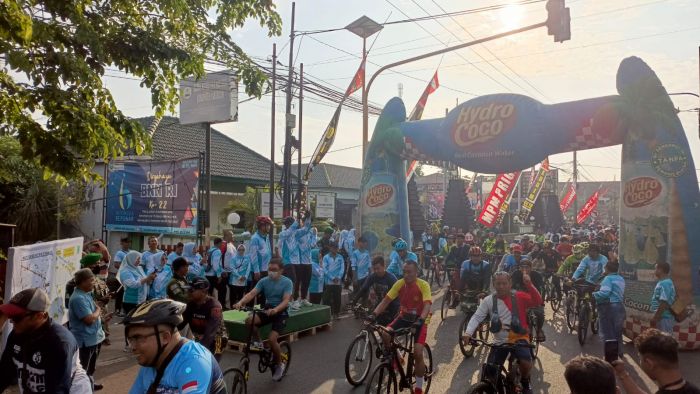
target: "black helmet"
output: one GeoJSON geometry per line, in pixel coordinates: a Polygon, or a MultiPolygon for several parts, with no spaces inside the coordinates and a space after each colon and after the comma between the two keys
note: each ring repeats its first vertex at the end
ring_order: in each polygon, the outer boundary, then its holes
{"type": "Polygon", "coordinates": [[[155,299],[143,303],[136,308],[129,312],[122,322],[128,331],[130,325],[156,326],[160,324],[164,324],[176,326],[183,322],[182,314],[187,306],[183,303],[167,299],[155,299]]]}

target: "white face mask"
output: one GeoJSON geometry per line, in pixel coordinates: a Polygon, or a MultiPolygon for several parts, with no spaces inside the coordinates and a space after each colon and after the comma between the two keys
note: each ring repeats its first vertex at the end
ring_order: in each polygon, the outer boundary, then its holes
{"type": "Polygon", "coordinates": [[[281,274],[280,272],[268,272],[268,276],[273,280],[278,280],[281,274]]]}

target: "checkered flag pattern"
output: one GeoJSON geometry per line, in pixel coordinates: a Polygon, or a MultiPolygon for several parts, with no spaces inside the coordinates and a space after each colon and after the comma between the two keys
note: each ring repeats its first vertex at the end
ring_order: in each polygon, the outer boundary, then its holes
{"type": "MultiPolygon", "coordinates": [[[[691,323],[686,327],[674,326],[674,336],[678,341],[681,350],[695,350],[700,349],[700,333],[697,325],[691,323]]],[[[635,318],[628,317],[625,321],[624,330],[624,335],[633,339],[651,326],[647,323],[635,318]]]]}
{"type": "Polygon", "coordinates": [[[569,143],[569,149],[574,150],[583,150],[612,145],[613,141],[606,137],[599,134],[595,134],[592,129],[593,121],[591,117],[577,132],[573,141],[569,143]]]}
{"type": "Polygon", "coordinates": [[[413,142],[410,137],[404,137],[404,148],[401,154],[401,157],[407,160],[429,161],[430,157],[422,153],[413,142]]]}

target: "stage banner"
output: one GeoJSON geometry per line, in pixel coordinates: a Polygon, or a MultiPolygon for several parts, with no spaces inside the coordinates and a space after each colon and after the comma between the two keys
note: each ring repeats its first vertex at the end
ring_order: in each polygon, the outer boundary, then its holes
{"type": "Polygon", "coordinates": [[[568,184],[568,190],[567,192],[560,202],[560,209],[563,213],[567,211],[575,199],[576,197],[576,192],[575,187],[573,183],[568,184]]]}
{"type": "Polygon", "coordinates": [[[488,227],[493,227],[497,222],[501,206],[508,200],[520,176],[520,171],[512,173],[499,174],[494,183],[494,185],[488,196],[484,201],[482,210],[478,217],[478,221],[488,227]]]}
{"type": "Polygon", "coordinates": [[[109,168],[107,198],[106,229],[112,231],[159,233],[192,236],[196,235],[198,202],[197,197],[199,174],[199,158],[189,158],[173,161],[145,161],[111,162],[109,168]]]}
{"type": "Polygon", "coordinates": [[[519,215],[522,222],[526,223],[537,199],[542,189],[547,174],[549,170],[549,161],[547,157],[542,162],[534,182],[530,187],[525,201],[523,201],[519,215]]]}
{"type": "Polygon", "coordinates": [[[56,321],[64,324],[67,320],[67,310],[65,306],[65,284],[73,278],[73,274],[80,268],[80,260],[82,256],[83,237],[79,237],[10,248],[6,279],[5,300],[9,300],[15,294],[24,289],[33,288],[41,288],[46,291],[51,301],[49,316],[56,321]]]}
{"type": "MultiPolygon", "coordinates": [[[[410,115],[409,118],[410,121],[421,120],[429,95],[436,91],[439,86],[438,71],[436,70],[435,74],[426,87],[421,96],[419,100],[410,115]]],[[[413,174],[418,163],[417,159],[408,162],[406,174],[407,182],[410,181],[413,174]]]]}
{"type": "Polygon", "coordinates": [[[582,208],[577,214],[576,220],[578,224],[583,223],[593,212],[597,207],[601,194],[602,194],[600,190],[598,190],[589,198],[582,208]]]}

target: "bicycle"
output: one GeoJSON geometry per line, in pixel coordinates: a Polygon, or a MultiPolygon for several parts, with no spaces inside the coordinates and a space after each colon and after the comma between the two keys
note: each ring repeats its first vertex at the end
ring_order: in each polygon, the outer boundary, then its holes
{"type": "Polygon", "coordinates": [[[554,314],[556,314],[560,307],[561,303],[561,293],[556,287],[553,280],[555,273],[549,272],[545,272],[542,274],[544,281],[544,286],[543,299],[544,303],[549,302],[554,314]]]}
{"type": "Polygon", "coordinates": [[[537,325],[537,317],[535,313],[534,308],[530,308],[527,312],[527,321],[529,329],[529,336],[530,344],[532,344],[531,350],[531,354],[533,359],[537,359],[539,347],[541,342],[535,332],[537,325]]]}
{"type": "Polygon", "coordinates": [[[432,256],[430,260],[430,266],[429,270],[427,274],[427,279],[432,287],[435,282],[439,288],[442,286],[442,274],[443,270],[442,263],[442,259],[436,256],[432,256]]]}
{"type": "Polygon", "coordinates": [[[576,290],[572,289],[566,292],[567,293],[564,299],[566,323],[571,333],[575,328],[577,323],[578,313],[577,307],[578,299],[576,290]]]}
{"type": "MultiPolygon", "coordinates": [[[[455,301],[455,297],[460,297],[460,292],[453,288],[454,283],[450,279],[450,283],[443,296],[440,310],[441,320],[444,320],[447,315],[449,309],[452,309],[452,305],[455,301]]],[[[454,272],[459,270],[456,268],[448,268],[445,270],[448,274],[448,278],[451,279],[454,272]]]]}
{"type": "MultiPolygon", "coordinates": [[[[506,369],[503,364],[493,364],[486,362],[482,365],[480,381],[471,387],[468,394],[493,394],[497,393],[501,394],[522,393],[521,376],[519,368],[519,360],[511,354],[508,358],[508,365],[506,369]]],[[[511,344],[490,344],[483,340],[471,339],[470,342],[474,342],[474,345],[478,344],[482,344],[490,348],[511,349],[518,347],[527,347],[532,348],[533,345],[521,343],[511,344]]]]}
{"type": "Polygon", "coordinates": [[[578,297],[579,302],[577,307],[578,311],[578,323],[577,327],[578,335],[578,341],[582,347],[585,343],[588,331],[588,325],[590,324],[592,334],[597,334],[598,328],[597,314],[593,304],[591,293],[593,285],[589,284],[574,284],[574,286],[578,292],[583,294],[583,297],[578,297]]]}
{"type": "MultiPolygon", "coordinates": [[[[383,345],[376,330],[370,325],[366,325],[351,342],[346,352],[345,359],[345,375],[348,382],[354,386],[358,386],[363,383],[370,371],[374,357],[381,359],[383,352],[383,345]]],[[[370,310],[361,306],[357,305],[352,308],[364,321],[369,316],[370,310]]]]}
{"type": "MultiPolygon", "coordinates": [[[[413,337],[415,334],[412,327],[395,330],[389,330],[382,326],[371,323],[367,323],[376,330],[380,330],[389,334],[392,338],[388,356],[382,358],[382,362],[374,369],[364,394],[377,393],[381,393],[394,394],[405,389],[412,389],[415,383],[415,378],[413,373],[414,363],[414,355],[413,357],[414,345],[413,337]],[[402,344],[397,338],[402,336],[406,339],[402,344]]],[[[425,344],[423,357],[426,367],[424,393],[428,393],[431,383],[433,370],[432,357],[432,353],[428,344],[425,344]]],[[[427,319],[425,324],[428,324],[427,319]]]]}
{"type": "MultiPolygon", "coordinates": [[[[248,335],[246,345],[243,352],[243,356],[240,361],[238,368],[234,367],[225,370],[223,374],[223,378],[226,385],[229,389],[229,394],[243,394],[247,393],[247,383],[250,377],[250,353],[259,354],[258,372],[265,373],[269,367],[272,374],[276,365],[271,348],[261,348],[263,349],[252,348],[253,326],[255,319],[255,315],[265,311],[260,308],[250,308],[248,307],[241,310],[252,312],[251,321],[251,326],[248,335]]],[[[285,366],[282,376],[286,376],[290,365],[292,353],[290,344],[286,341],[280,341],[279,345],[281,349],[281,361],[285,366]]]]}
{"type": "MultiPolygon", "coordinates": [[[[464,341],[464,336],[467,332],[467,328],[472,316],[476,311],[481,299],[477,296],[482,292],[478,291],[469,291],[461,295],[464,300],[460,305],[465,316],[459,328],[458,334],[459,336],[458,341],[460,349],[464,357],[467,358],[472,357],[477,347],[472,344],[464,341]]],[[[487,317],[485,320],[480,323],[474,334],[484,341],[488,340],[490,333],[489,329],[491,325],[487,317]]]]}

